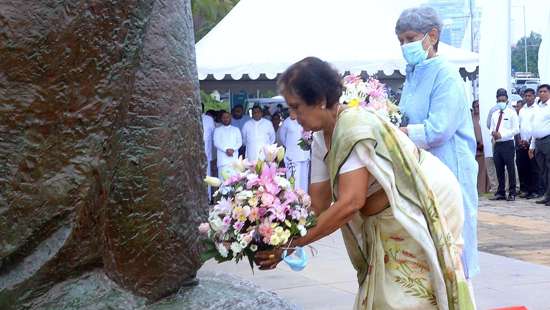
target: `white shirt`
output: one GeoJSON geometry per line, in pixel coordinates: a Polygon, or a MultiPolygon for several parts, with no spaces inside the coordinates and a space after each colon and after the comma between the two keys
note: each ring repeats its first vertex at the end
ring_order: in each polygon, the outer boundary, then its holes
{"type": "Polygon", "coordinates": [[[533,137],[537,139],[543,138],[550,135],[550,100],[547,100],[547,102],[543,103],[542,102],[538,103],[538,106],[533,116],[532,120],[533,124],[531,132],[533,137]]]}
{"type": "Polygon", "coordinates": [[[279,130],[279,138],[281,143],[286,149],[285,157],[294,162],[307,161],[310,156],[309,151],[305,151],[298,145],[299,141],[302,137],[302,133],[303,129],[297,120],[293,120],[289,117],[284,120],[279,130]]]}
{"type": "Polygon", "coordinates": [[[217,150],[217,166],[219,167],[227,165],[238,159],[238,150],[242,145],[242,141],[241,134],[238,128],[230,125],[226,126],[220,126],[214,130],[214,145],[217,150]],[[232,156],[228,156],[226,153],[227,148],[235,150],[232,156]]]}
{"type": "MultiPolygon", "coordinates": [[[[311,184],[329,181],[330,178],[329,171],[324,159],[328,151],[327,150],[323,136],[323,131],[315,132],[312,145],[311,168],[311,184]]],[[[339,171],[339,175],[362,168],[367,168],[369,159],[368,157],[359,155],[355,148],[354,148],[339,171]]],[[[375,178],[369,178],[369,187],[367,197],[371,196],[374,193],[382,189],[380,185],[375,178]]]]}
{"type": "Polygon", "coordinates": [[[519,114],[519,120],[520,134],[521,140],[528,141],[530,141],[531,137],[532,116],[533,117],[534,115],[534,111],[536,110],[537,106],[536,104],[532,104],[531,106],[524,105],[520,111],[519,114]]]}
{"type": "MultiPolygon", "coordinates": [[[[519,134],[519,119],[516,111],[508,105],[502,112],[503,113],[501,123],[498,131],[502,137],[495,142],[513,141],[515,135],[519,134]]],[[[498,121],[501,111],[497,110],[492,115],[490,131],[492,132],[496,131],[498,121]]]]}
{"type": "Polygon", "coordinates": [[[212,159],[212,152],[213,134],[215,127],[214,121],[212,117],[205,114],[202,114],[203,136],[204,144],[204,148],[206,155],[208,161],[210,162],[212,159]]]}
{"type": "Polygon", "coordinates": [[[253,119],[245,123],[242,130],[242,134],[243,142],[246,147],[246,158],[252,161],[258,159],[261,150],[263,146],[268,145],[275,143],[276,135],[272,123],[268,120],[262,118],[258,122],[253,119]]]}

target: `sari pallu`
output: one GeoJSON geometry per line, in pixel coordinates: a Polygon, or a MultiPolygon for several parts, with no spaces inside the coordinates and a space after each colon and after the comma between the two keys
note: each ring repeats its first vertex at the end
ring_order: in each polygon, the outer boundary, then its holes
{"type": "Polygon", "coordinates": [[[414,145],[399,133],[395,127],[371,111],[363,108],[350,108],[340,113],[336,124],[330,150],[325,159],[330,175],[333,199],[337,200],[337,179],[340,168],[354,149],[367,159],[367,170],[380,184],[387,195],[390,205],[386,210],[376,215],[365,218],[358,214],[342,230],[347,249],[353,264],[358,273],[359,291],[355,305],[356,309],[475,309],[463,271],[460,256],[462,243],[461,236],[463,218],[459,185],[452,173],[436,158],[424,151],[419,151],[419,158],[414,151],[414,145]],[[442,203],[446,203],[445,208],[440,207],[442,203]],[[435,193],[433,187],[439,187],[435,193]]]}

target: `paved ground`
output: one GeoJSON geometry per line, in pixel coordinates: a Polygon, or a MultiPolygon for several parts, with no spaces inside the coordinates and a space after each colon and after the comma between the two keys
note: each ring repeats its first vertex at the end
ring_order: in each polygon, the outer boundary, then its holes
{"type": "Polygon", "coordinates": [[[542,205],[535,204],[533,200],[529,200],[519,199],[514,202],[500,201],[490,201],[486,198],[480,198],[478,231],[479,237],[479,250],[490,253],[518,259],[538,264],[542,264],[550,267],[550,207],[542,205]]]}
{"type": "MultiPolygon", "coordinates": [[[[529,201],[521,200],[512,203],[506,202],[492,202],[483,197],[480,201],[479,220],[480,258],[482,272],[474,281],[475,292],[478,309],[488,309],[524,305],[530,310],[550,310],[550,299],[547,294],[550,290],[550,207],[539,206],[529,201]]],[[[301,272],[293,272],[282,263],[277,270],[252,272],[246,263],[237,264],[232,263],[218,264],[209,261],[202,270],[222,271],[235,274],[274,292],[294,303],[301,309],[351,309],[357,288],[355,273],[349,262],[340,234],[338,232],[314,244],[318,254],[310,260],[307,267],[301,272]]]]}

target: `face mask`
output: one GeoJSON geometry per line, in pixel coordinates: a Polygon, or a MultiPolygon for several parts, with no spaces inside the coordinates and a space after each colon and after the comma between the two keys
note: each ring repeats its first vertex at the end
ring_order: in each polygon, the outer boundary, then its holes
{"type": "Polygon", "coordinates": [[[429,48],[428,50],[424,50],[422,43],[428,34],[426,34],[421,40],[413,42],[408,43],[401,46],[403,55],[408,64],[412,65],[416,65],[427,59],[429,48]]]}
{"type": "Polygon", "coordinates": [[[508,102],[497,102],[497,105],[498,109],[502,111],[506,109],[507,103],[508,102]]]}
{"type": "Polygon", "coordinates": [[[282,257],[285,262],[293,271],[300,271],[304,269],[307,264],[308,258],[306,253],[302,247],[297,247],[295,251],[292,256],[287,256],[287,250],[284,250],[282,257]]]}

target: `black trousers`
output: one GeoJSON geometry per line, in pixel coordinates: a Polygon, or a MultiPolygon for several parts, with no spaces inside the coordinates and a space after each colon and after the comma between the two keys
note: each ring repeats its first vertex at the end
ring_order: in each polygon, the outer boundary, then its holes
{"type": "Polygon", "coordinates": [[[498,183],[498,188],[496,194],[497,195],[505,196],[506,192],[505,187],[506,182],[505,180],[506,170],[508,173],[509,188],[508,190],[510,195],[516,195],[516,187],[515,164],[514,160],[516,151],[515,152],[515,148],[514,141],[506,141],[502,142],[495,142],[494,148],[493,157],[497,175],[498,183]]]}
{"type": "Polygon", "coordinates": [[[519,178],[520,186],[520,190],[525,193],[532,194],[536,193],[542,195],[539,178],[540,178],[538,166],[536,160],[536,158],[530,159],[528,154],[529,152],[528,148],[524,148],[518,147],[516,151],[516,162],[519,178]]]}
{"type": "Polygon", "coordinates": [[[542,186],[545,190],[544,195],[546,199],[550,199],[550,186],[548,186],[550,183],[550,136],[545,138],[536,140],[535,145],[536,150],[535,152],[537,164],[539,168],[539,172],[541,173],[541,178],[542,186]]]}

